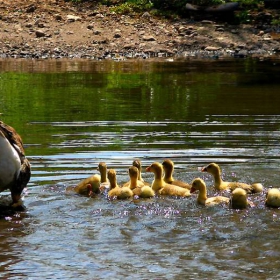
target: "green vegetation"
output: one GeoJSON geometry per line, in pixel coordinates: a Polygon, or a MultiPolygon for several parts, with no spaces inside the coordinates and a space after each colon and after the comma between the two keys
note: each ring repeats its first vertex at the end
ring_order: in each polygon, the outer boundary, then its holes
{"type": "Polygon", "coordinates": [[[101,1],[95,0],[68,0],[76,3],[87,2],[98,2],[101,4],[109,6],[118,6],[129,7],[135,10],[148,10],[152,8],[159,9],[171,9],[180,13],[180,9],[184,8],[187,2],[196,5],[212,5],[223,4],[229,2],[238,2],[242,5],[249,7],[256,7],[262,5],[264,1],[256,0],[188,0],[190,1],[182,0],[99,0],[101,1]]]}
{"type": "MultiPolygon", "coordinates": [[[[153,3],[149,0],[129,0],[127,1],[121,1],[119,2],[124,2],[117,5],[113,5],[115,6],[111,9],[115,12],[121,14],[130,14],[134,12],[138,13],[139,12],[149,11],[149,10],[153,8],[153,3]]],[[[108,2],[112,2],[110,1],[105,1],[108,2]]],[[[106,4],[109,5],[110,5],[110,3],[106,4]]]]}
{"type": "MultiPolygon", "coordinates": [[[[222,4],[230,2],[239,2],[241,8],[236,14],[237,23],[248,23],[252,21],[252,13],[256,12],[260,12],[264,7],[264,1],[258,0],[68,0],[74,3],[91,2],[97,4],[109,6],[111,11],[120,14],[133,14],[142,13],[146,11],[154,15],[168,17],[172,18],[181,17],[187,17],[189,14],[185,7],[187,2],[188,3],[201,6],[210,6],[222,4]]],[[[272,20],[274,24],[279,22],[279,16],[275,16],[272,20]]]]}

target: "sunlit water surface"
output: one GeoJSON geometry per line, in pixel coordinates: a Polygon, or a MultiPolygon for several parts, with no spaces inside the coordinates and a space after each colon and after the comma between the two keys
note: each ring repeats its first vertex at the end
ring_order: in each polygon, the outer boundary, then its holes
{"type": "MultiPolygon", "coordinates": [[[[66,193],[64,189],[97,172],[96,168],[100,161],[106,162],[109,168],[117,169],[118,182],[128,181],[127,169],[136,157],[142,160],[144,179],[151,182],[154,178],[144,170],[152,162],[170,158],[176,163],[175,178],[190,182],[196,177],[202,177],[209,187],[209,195],[216,194],[211,187],[213,181],[210,175],[199,172],[198,168],[210,162],[217,162],[222,166],[224,179],[264,183],[265,191],[272,186],[279,186],[280,104],[279,61],[238,60],[232,61],[180,61],[176,62],[158,61],[99,62],[85,61],[32,61],[0,60],[1,119],[16,128],[23,138],[27,155],[32,165],[32,178],[24,194],[25,212],[14,213],[2,210],[0,223],[1,279],[280,279],[280,213],[278,209],[269,209],[264,206],[265,193],[249,196],[256,206],[246,210],[233,210],[225,206],[207,208],[196,205],[196,195],[185,199],[162,197],[146,200],[110,201],[103,194],[94,199],[66,193]]],[[[2,193],[1,204],[10,203],[9,193],[2,193]]]]}

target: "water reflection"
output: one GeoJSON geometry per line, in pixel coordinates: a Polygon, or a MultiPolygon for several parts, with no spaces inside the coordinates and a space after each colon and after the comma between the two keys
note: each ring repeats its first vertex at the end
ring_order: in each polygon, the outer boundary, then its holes
{"type": "MultiPolygon", "coordinates": [[[[0,62],[1,113],[3,121],[14,126],[23,138],[28,156],[32,164],[32,179],[24,195],[27,213],[2,213],[1,224],[1,276],[5,278],[64,279],[74,278],[95,279],[155,279],[209,279],[256,278],[278,279],[280,275],[279,266],[279,239],[278,228],[280,217],[277,209],[265,209],[264,204],[264,194],[251,196],[257,207],[241,211],[222,207],[206,208],[196,205],[195,199],[158,198],[138,201],[108,201],[104,195],[93,199],[65,193],[65,187],[97,172],[96,168],[100,161],[105,161],[109,168],[116,168],[119,182],[128,181],[127,169],[135,158],[140,158],[144,168],[154,161],[162,162],[164,158],[172,158],[176,164],[175,174],[177,179],[189,182],[195,177],[201,176],[209,186],[213,184],[212,177],[198,171],[198,167],[213,161],[221,165],[225,179],[251,182],[259,181],[267,187],[278,185],[279,153],[279,125],[278,62],[249,60],[243,61],[180,61],[171,63],[162,61],[104,62],[82,61],[25,61],[5,60],[0,62]]],[[[142,172],[145,181],[153,181],[150,173],[142,172]]],[[[216,195],[215,191],[209,187],[209,195],[216,195]]],[[[4,193],[3,199],[9,200],[9,193],[4,193]]]]}
{"type": "MultiPolygon", "coordinates": [[[[8,202],[5,198],[1,197],[0,216],[0,246],[1,254],[0,258],[1,268],[1,277],[7,278],[9,279],[18,274],[14,271],[7,271],[6,273],[6,268],[11,267],[15,265],[21,261],[22,247],[19,243],[19,239],[20,240],[29,233],[25,226],[25,220],[29,215],[25,213],[17,213],[11,210],[8,206],[8,202]]],[[[25,277],[24,273],[19,273],[20,276],[25,277]]]]}

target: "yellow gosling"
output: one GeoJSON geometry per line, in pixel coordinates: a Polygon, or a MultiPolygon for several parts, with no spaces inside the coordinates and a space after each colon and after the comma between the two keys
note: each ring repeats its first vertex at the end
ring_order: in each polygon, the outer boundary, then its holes
{"type": "Polygon", "coordinates": [[[100,191],[103,192],[107,189],[109,188],[109,181],[107,177],[107,166],[105,162],[100,162],[97,168],[97,169],[100,173],[100,191]]]}
{"type": "Polygon", "coordinates": [[[197,191],[200,193],[198,193],[197,202],[198,204],[206,206],[212,206],[224,203],[229,203],[229,198],[221,196],[209,197],[208,199],[207,194],[207,190],[205,182],[200,178],[197,178],[193,180],[192,185],[190,192],[193,193],[197,191]]]}
{"type": "Polygon", "coordinates": [[[107,177],[107,166],[105,162],[100,162],[98,165],[97,169],[100,173],[101,178],[100,179],[101,183],[109,183],[109,181],[107,177]]]}
{"type": "Polygon", "coordinates": [[[140,160],[138,159],[137,159],[133,161],[132,165],[136,167],[137,167],[138,171],[139,171],[138,180],[144,182],[145,185],[150,186],[152,185],[148,182],[144,181],[144,179],[142,177],[142,165],[140,160]]]}
{"type": "Polygon", "coordinates": [[[73,191],[79,194],[87,196],[91,196],[94,194],[99,194],[102,189],[102,188],[101,184],[107,182],[108,185],[110,183],[109,182],[107,178],[107,168],[105,162],[100,162],[97,169],[100,173],[100,175],[96,174],[82,180],[78,185],[74,186],[70,186],[66,188],[66,192],[73,191]]]}
{"type": "Polygon", "coordinates": [[[138,179],[139,171],[137,167],[133,166],[131,166],[128,171],[129,177],[130,178],[129,181],[122,185],[122,187],[130,187],[128,188],[133,189],[137,187],[143,187],[145,185],[144,182],[138,179]],[[136,173],[137,171],[137,175],[136,173]],[[136,175],[136,179],[135,177],[136,175]]]}
{"type": "Polygon", "coordinates": [[[182,181],[178,180],[175,180],[173,176],[174,168],[174,164],[172,160],[166,159],[165,159],[162,164],[163,165],[164,173],[164,181],[169,184],[176,185],[180,187],[185,188],[190,190],[191,189],[191,185],[182,181]]]}
{"type": "Polygon", "coordinates": [[[188,189],[182,188],[178,186],[166,183],[163,179],[162,175],[163,175],[163,165],[157,162],[155,162],[148,167],[146,169],[147,172],[153,172],[154,174],[154,179],[152,183],[152,189],[157,193],[161,195],[178,196],[183,197],[187,197],[191,196],[190,192],[188,189]]]}
{"type": "MultiPolygon", "coordinates": [[[[73,191],[81,195],[91,196],[94,194],[99,194],[100,192],[100,176],[98,175],[93,175],[81,181],[78,185],[73,188],[73,191]]],[[[70,188],[67,188],[67,190],[70,190],[70,188]]]]}
{"type": "Polygon", "coordinates": [[[231,194],[230,202],[231,208],[236,209],[244,209],[248,207],[253,207],[254,205],[252,202],[247,199],[247,193],[244,189],[240,188],[236,188],[231,194]]]}
{"type": "Polygon", "coordinates": [[[139,171],[137,167],[133,166],[132,165],[129,169],[130,183],[129,187],[133,192],[134,195],[136,195],[141,198],[150,198],[155,196],[155,192],[153,190],[150,186],[146,186],[143,181],[141,181],[137,178],[139,178],[139,171]]]}
{"type": "Polygon", "coordinates": [[[269,189],[266,195],[266,198],[265,205],[269,207],[273,207],[276,208],[280,207],[280,190],[277,188],[271,188],[273,189],[269,189]]]}
{"type": "Polygon", "coordinates": [[[110,189],[108,193],[108,197],[111,199],[115,198],[120,199],[127,199],[133,197],[133,193],[131,189],[128,187],[119,187],[117,183],[116,173],[114,169],[109,169],[108,172],[108,177],[110,184],[110,189]]]}
{"type": "Polygon", "coordinates": [[[232,191],[236,188],[240,188],[244,189],[247,193],[258,193],[263,191],[263,185],[259,183],[249,184],[237,182],[229,182],[223,181],[222,177],[221,176],[221,170],[218,164],[214,163],[211,163],[201,169],[202,172],[206,172],[210,174],[214,177],[214,185],[216,189],[220,191],[222,190],[226,190],[228,189],[232,191]]]}
{"type": "Polygon", "coordinates": [[[144,185],[143,181],[141,181],[138,179],[139,171],[137,167],[133,166],[131,166],[128,171],[130,179],[129,184],[130,189],[133,189],[137,187],[143,187],[144,185]]]}

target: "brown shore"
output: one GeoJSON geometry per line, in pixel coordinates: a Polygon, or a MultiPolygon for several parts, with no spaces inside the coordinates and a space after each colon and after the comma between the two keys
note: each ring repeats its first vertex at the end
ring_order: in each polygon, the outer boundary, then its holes
{"type": "Polygon", "coordinates": [[[248,24],[233,24],[208,18],[196,20],[191,17],[173,20],[156,17],[148,13],[131,15],[121,15],[111,12],[109,7],[87,3],[77,5],[67,2],[55,0],[37,1],[32,0],[18,1],[1,0],[0,5],[0,58],[31,58],[35,59],[62,58],[111,59],[119,60],[129,58],[172,57],[186,58],[199,57],[205,58],[214,57],[278,57],[280,50],[280,28],[269,24],[267,20],[277,10],[266,10],[256,14],[256,22],[248,24]]]}

